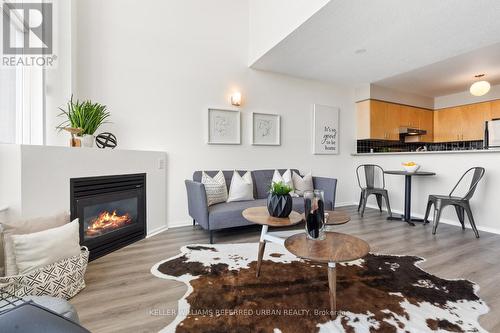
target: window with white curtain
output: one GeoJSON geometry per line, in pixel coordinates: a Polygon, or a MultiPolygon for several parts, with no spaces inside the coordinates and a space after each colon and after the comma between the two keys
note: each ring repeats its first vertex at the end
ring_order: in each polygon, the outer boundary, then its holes
{"type": "MultiPolygon", "coordinates": [[[[18,66],[14,67],[0,66],[0,143],[37,144],[44,144],[45,132],[44,124],[45,120],[44,109],[44,68],[31,66],[18,66]]],[[[29,32],[24,30],[23,21],[14,21],[11,25],[11,38],[15,38],[17,42],[22,42],[24,34],[29,32]]],[[[2,20],[6,19],[2,12],[9,9],[9,2],[5,0],[0,0],[0,9],[2,20]]],[[[3,37],[3,24],[0,24],[0,37],[3,37]]],[[[25,2],[34,2],[32,0],[25,2]]]]}

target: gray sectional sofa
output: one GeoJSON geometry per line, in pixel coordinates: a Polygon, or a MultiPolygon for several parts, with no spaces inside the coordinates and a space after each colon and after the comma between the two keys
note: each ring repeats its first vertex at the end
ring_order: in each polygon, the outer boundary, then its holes
{"type": "MultiPolygon", "coordinates": [[[[202,172],[197,170],[193,175],[193,180],[186,180],[185,183],[187,190],[189,215],[192,217],[194,225],[196,223],[209,232],[210,244],[213,244],[213,231],[228,228],[250,225],[252,223],[243,218],[242,213],[244,209],[251,207],[262,206],[266,206],[266,201],[268,194],[268,190],[275,170],[257,170],[251,172],[254,185],[254,196],[255,200],[236,202],[226,202],[213,205],[208,208],[205,188],[201,182],[202,172]]],[[[323,190],[325,195],[325,209],[333,210],[335,204],[335,200],[337,180],[332,178],[317,177],[313,177],[314,188],[323,190]]],[[[293,210],[303,213],[304,208],[303,197],[298,198],[293,198],[293,210]]],[[[229,192],[233,171],[223,171],[223,172],[229,192]]],[[[219,171],[205,171],[209,176],[213,177],[219,171]]],[[[242,176],[247,171],[236,171],[242,176]]],[[[282,175],[287,170],[279,170],[282,175]]],[[[291,170],[299,173],[299,170],[291,170]]]]}

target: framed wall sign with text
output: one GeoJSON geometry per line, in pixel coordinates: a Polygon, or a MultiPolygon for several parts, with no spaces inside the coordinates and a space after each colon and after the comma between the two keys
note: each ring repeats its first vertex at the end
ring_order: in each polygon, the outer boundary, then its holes
{"type": "Polygon", "coordinates": [[[322,155],[339,154],[339,108],[315,104],[314,103],[313,116],[313,154],[322,155]]]}

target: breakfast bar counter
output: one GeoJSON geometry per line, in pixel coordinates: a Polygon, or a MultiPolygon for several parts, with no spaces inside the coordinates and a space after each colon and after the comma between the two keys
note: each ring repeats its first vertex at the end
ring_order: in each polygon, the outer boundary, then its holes
{"type": "Polygon", "coordinates": [[[436,151],[422,151],[418,152],[414,151],[402,152],[387,152],[365,153],[352,153],[351,156],[373,156],[396,155],[426,155],[449,154],[481,154],[496,153],[500,153],[500,149],[484,149],[482,150],[458,150],[436,151]]]}

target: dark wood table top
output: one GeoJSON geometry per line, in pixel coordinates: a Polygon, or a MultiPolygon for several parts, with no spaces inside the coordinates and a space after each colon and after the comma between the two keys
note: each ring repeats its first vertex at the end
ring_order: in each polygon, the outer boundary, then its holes
{"type": "Polygon", "coordinates": [[[295,211],[292,211],[288,218],[281,218],[271,217],[268,212],[267,207],[262,206],[260,207],[254,207],[245,209],[242,213],[243,217],[249,221],[257,224],[270,226],[275,227],[281,227],[292,226],[297,224],[303,221],[303,216],[299,213],[295,211]]]}
{"type": "MultiPolygon", "coordinates": [[[[325,213],[328,213],[328,221],[326,221],[325,225],[329,226],[340,225],[348,223],[351,219],[351,218],[347,213],[339,211],[325,211],[325,213]]],[[[305,215],[303,213],[301,218],[305,219],[305,215]]]]}
{"type": "Polygon", "coordinates": [[[285,242],[285,246],[288,251],[300,258],[313,261],[326,263],[331,262],[339,263],[340,262],[348,262],[362,258],[368,254],[370,249],[368,243],[363,240],[356,237],[341,233],[333,232],[327,232],[325,240],[312,240],[308,239],[305,233],[301,233],[288,237],[285,242]]]}
{"type": "Polygon", "coordinates": [[[384,171],[385,174],[396,175],[401,175],[408,176],[406,175],[413,176],[433,176],[437,174],[433,172],[419,171],[415,172],[411,172],[399,170],[390,170],[388,171],[384,171]]]}

